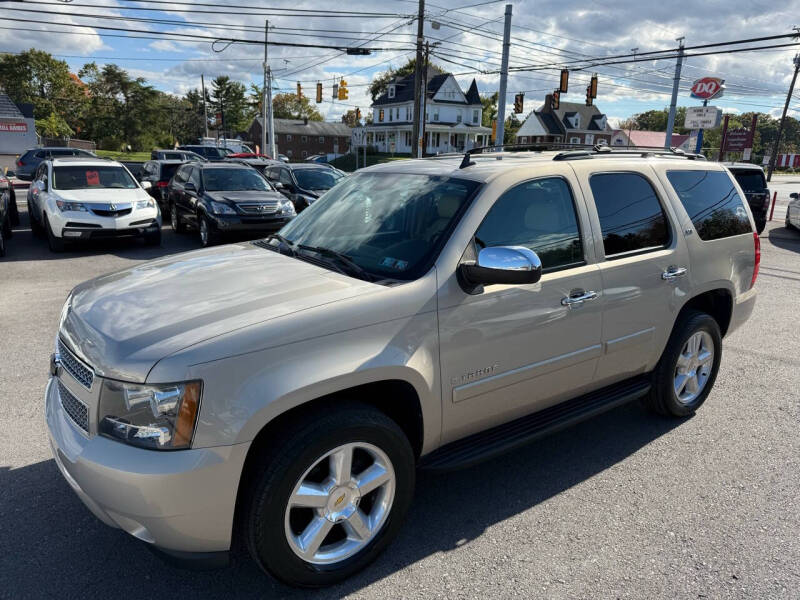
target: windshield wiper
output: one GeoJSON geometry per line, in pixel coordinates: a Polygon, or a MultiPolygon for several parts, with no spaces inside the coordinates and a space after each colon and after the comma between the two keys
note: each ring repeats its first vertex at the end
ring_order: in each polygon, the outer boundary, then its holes
{"type": "Polygon", "coordinates": [[[274,233],[267,237],[268,240],[274,239],[278,241],[289,250],[290,256],[295,257],[297,254],[297,252],[295,244],[280,234],[278,233],[274,233]]]}
{"type": "Polygon", "coordinates": [[[323,247],[317,247],[303,244],[299,244],[297,247],[302,250],[314,252],[324,257],[333,259],[338,262],[340,266],[344,266],[349,272],[359,278],[370,282],[374,280],[374,276],[359,265],[346,255],[335,250],[323,247]]]}

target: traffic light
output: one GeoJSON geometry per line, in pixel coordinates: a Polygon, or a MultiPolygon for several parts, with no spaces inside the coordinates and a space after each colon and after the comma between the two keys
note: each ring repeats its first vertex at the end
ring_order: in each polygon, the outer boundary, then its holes
{"type": "Polygon", "coordinates": [[[585,102],[586,106],[592,106],[593,102],[592,91],[592,86],[593,85],[589,84],[586,89],[586,98],[585,102]]]}
{"type": "Polygon", "coordinates": [[[597,96],[598,78],[596,73],[591,77],[589,88],[590,94],[592,99],[595,99],[597,96]]]}
{"type": "Polygon", "coordinates": [[[517,115],[523,112],[524,93],[519,93],[515,95],[514,106],[514,111],[517,115]]]}
{"type": "Polygon", "coordinates": [[[361,113],[360,108],[356,108],[356,117],[357,121],[360,121],[361,117],[361,113]]]}
{"type": "Polygon", "coordinates": [[[566,69],[562,69],[560,77],[560,84],[559,88],[560,92],[564,93],[568,93],[568,85],[569,71],[566,69]]]}
{"type": "Polygon", "coordinates": [[[559,108],[560,104],[560,90],[554,90],[552,97],[551,109],[553,110],[557,110],[559,108]]]}
{"type": "Polygon", "coordinates": [[[299,82],[297,82],[296,87],[298,100],[301,100],[302,98],[302,92],[301,83],[299,82]]]}
{"type": "Polygon", "coordinates": [[[316,103],[322,103],[323,88],[322,84],[323,83],[319,82],[316,85],[316,103]]]}
{"type": "Polygon", "coordinates": [[[496,139],[497,135],[497,120],[495,119],[493,120],[492,121],[492,137],[493,143],[496,139]]]}
{"type": "Polygon", "coordinates": [[[347,100],[349,96],[348,97],[347,82],[343,78],[340,82],[338,89],[338,100],[347,100]]]}

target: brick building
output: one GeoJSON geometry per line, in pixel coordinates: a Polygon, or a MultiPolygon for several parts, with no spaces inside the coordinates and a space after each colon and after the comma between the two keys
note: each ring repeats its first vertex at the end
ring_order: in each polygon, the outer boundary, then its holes
{"type": "MultiPolygon", "coordinates": [[[[275,137],[275,142],[278,152],[285,155],[293,160],[302,160],[307,157],[318,154],[339,155],[347,153],[349,149],[351,137],[351,128],[346,124],[338,122],[311,121],[307,119],[274,119],[275,137]]],[[[262,135],[262,117],[257,117],[253,122],[248,132],[252,145],[261,145],[262,135]]]]}

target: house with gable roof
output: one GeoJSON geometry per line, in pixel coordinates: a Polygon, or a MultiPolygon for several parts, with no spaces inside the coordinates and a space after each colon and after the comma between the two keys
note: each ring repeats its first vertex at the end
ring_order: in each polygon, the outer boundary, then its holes
{"type": "Polygon", "coordinates": [[[516,144],[554,143],[594,145],[599,144],[610,145],[613,131],[607,121],[607,117],[594,105],[588,106],[584,103],[576,103],[561,101],[558,108],[554,109],[552,95],[548,94],[543,105],[530,113],[516,134],[516,144]]]}

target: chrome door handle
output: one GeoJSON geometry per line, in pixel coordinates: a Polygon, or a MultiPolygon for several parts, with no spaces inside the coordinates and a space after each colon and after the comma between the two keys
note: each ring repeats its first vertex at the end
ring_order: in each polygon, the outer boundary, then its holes
{"type": "Polygon", "coordinates": [[[585,292],[581,291],[570,295],[561,299],[561,304],[570,308],[578,307],[582,305],[585,301],[589,301],[597,298],[598,294],[594,291],[589,291],[585,292]]]}
{"type": "Polygon", "coordinates": [[[683,267],[674,267],[670,266],[666,271],[662,272],[661,276],[662,280],[668,281],[680,277],[685,276],[687,272],[687,268],[683,267]]]}

